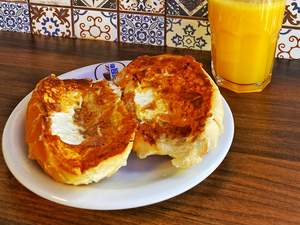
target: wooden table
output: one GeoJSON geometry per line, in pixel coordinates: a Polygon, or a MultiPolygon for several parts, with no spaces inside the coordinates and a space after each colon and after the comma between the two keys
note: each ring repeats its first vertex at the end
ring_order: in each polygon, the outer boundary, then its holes
{"type": "MultiPolygon", "coordinates": [[[[235,137],[228,156],[212,175],[195,187],[185,193],[164,202],[149,206],[135,209],[111,211],[93,211],[62,206],[44,199],[30,192],[15,179],[8,169],[1,153],[0,160],[0,224],[21,225],[36,224],[57,225],[70,224],[74,225],[113,224],[152,224],[161,225],[168,224],[172,225],[193,224],[228,224],[232,225],[245,224],[273,224],[279,225],[288,224],[293,225],[300,224],[300,61],[276,60],[272,83],[262,93],[248,94],[237,94],[221,89],[233,112],[235,120],[235,137]]],[[[103,42],[53,38],[33,37],[24,34],[0,32],[0,128],[2,133],[6,120],[18,102],[34,88],[36,82],[43,77],[51,73],[60,74],[84,66],[104,61],[132,59],[141,54],[157,54],[165,52],[184,54],[191,54],[204,64],[205,68],[210,72],[210,54],[206,52],[166,48],[124,45],[103,42]]]]}

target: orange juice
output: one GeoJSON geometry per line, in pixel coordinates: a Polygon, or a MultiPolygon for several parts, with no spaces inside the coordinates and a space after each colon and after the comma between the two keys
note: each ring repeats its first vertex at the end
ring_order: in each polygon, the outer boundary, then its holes
{"type": "Polygon", "coordinates": [[[212,34],[212,61],[213,73],[218,84],[236,92],[250,92],[261,91],[270,81],[276,45],[283,18],[285,6],[285,0],[208,0],[209,18],[212,34]]]}

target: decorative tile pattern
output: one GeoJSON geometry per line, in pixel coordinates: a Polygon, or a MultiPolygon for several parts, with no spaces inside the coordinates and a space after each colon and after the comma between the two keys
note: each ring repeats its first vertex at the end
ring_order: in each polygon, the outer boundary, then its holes
{"type": "MultiPolygon", "coordinates": [[[[30,14],[28,8],[27,0],[0,0],[0,30],[23,32],[29,32],[32,27],[32,33],[50,36],[75,37],[79,38],[112,41],[117,41],[129,43],[176,47],[200,50],[210,50],[210,28],[207,20],[208,10],[208,0],[30,0],[30,14]],[[119,11],[117,8],[117,2],[119,5],[119,11]],[[30,16],[32,23],[30,25],[30,16]],[[73,13],[73,21],[71,17],[73,13]]],[[[300,0],[287,0],[286,10],[276,52],[276,57],[291,59],[300,59],[300,0]]]]}
{"type": "Polygon", "coordinates": [[[141,44],[156,45],[160,46],[164,45],[164,17],[160,16],[151,16],[131,14],[121,13],[120,16],[120,40],[121,42],[141,44]]]}
{"type": "Polygon", "coordinates": [[[30,32],[30,26],[29,13],[28,6],[27,4],[17,3],[0,2],[0,30],[12,31],[21,32],[30,32]]]}
{"type": "Polygon", "coordinates": [[[70,6],[71,4],[71,0],[30,0],[30,3],[34,3],[48,5],[55,5],[70,6]]]}
{"type": "Polygon", "coordinates": [[[131,11],[140,11],[153,13],[157,13],[164,14],[165,8],[165,0],[120,0],[119,6],[120,8],[120,10],[131,11]]]}
{"type": "Polygon", "coordinates": [[[117,7],[117,0],[72,0],[74,6],[78,6],[92,8],[116,9],[117,7]]]}
{"type": "Polygon", "coordinates": [[[30,0],[30,3],[36,3],[48,5],[54,5],[69,6],[71,5],[71,0],[30,0]]]}
{"type": "Polygon", "coordinates": [[[300,1],[298,0],[288,0],[287,3],[284,17],[283,24],[285,26],[295,26],[300,27],[300,1]]]}
{"type": "Polygon", "coordinates": [[[283,25],[286,26],[296,26],[300,27],[300,2],[297,0],[288,0],[287,3],[284,18],[283,25]]]}
{"type": "Polygon", "coordinates": [[[71,20],[71,10],[67,8],[58,7],[38,6],[33,6],[32,4],[31,9],[31,13],[32,25],[33,33],[38,34],[40,34],[48,36],[53,36],[72,37],[71,20]]]}
{"type": "Polygon", "coordinates": [[[80,38],[93,39],[111,41],[117,41],[117,12],[109,12],[85,10],[73,9],[74,25],[74,36],[80,38]]]}
{"type": "Polygon", "coordinates": [[[210,33],[210,29],[208,21],[204,20],[195,20],[183,19],[167,18],[167,46],[172,47],[184,48],[202,50],[211,50],[210,33]]]}
{"type": "Polygon", "coordinates": [[[294,29],[290,29],[282,28],[280,34],[280,36],[278,42],[276,54],[276,57],[280,58],[293,59],[300,59],[300,30],[294,29]]]}
{"type": "Polygon", "coordinates": [[[207,0],[166,0],[167,2],[167,15],[172,16],[170,15],[176,16],[180,15],[181,16],[190,16],[203,17],[207,17],[208,13],[208,5],[207,0]]]}

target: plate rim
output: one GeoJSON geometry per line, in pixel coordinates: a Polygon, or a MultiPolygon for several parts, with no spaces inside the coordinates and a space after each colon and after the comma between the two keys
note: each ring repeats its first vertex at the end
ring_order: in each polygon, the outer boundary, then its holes
{"type": "MultiPolygon", "coordinates": [[[[231,110],[226,100],[221,94],[224,111],[224,116],[226,109],[229,117],[231,129],[226,140],[227,144],[225,151],[221,151],[219,156],[216,161],[207,168],[206,173],[202,175],[200,179],[194,179],[189,181],[188,185],[184,185],[180,188],[174,188],[173,191],[169,192],[162,197],[161,195],[157,195],[152,197],[151,201],[145,201],[141,200],[136,204],[133,203],[131,204],[120,205],[119,207],[95,207],[94,205],[90,207],[84,206],[86,205],[77,204],[71,201],[66,201],[58,198],[54,196],[49,196],[49,192],[48,194],[42,191],[35,189],[21,176],[16,168],[11,164],[10,159],[9,152],[6,150],[9,143],[6,143],[9,129],[13,121],[13,117],[14,117],[18,109],[28,101],[32,93],[32,91],[24,97],[18,103],[11,112],[6,122],[3,130],[2,139],[2,153],[4,157],[4,160],[9,170],[12,174],[18,181],[20,183],[30,191],[41,197],[50,201],[55,202],[59,204],[77,208],[87,209],[94,210],[117,210],[135,208],[150,205],[161,202],[179,195],[189,190],[199,184],[214,172],[220,165],[223,162],[229,151],[233,141],[235,125],[234,124],[234,118],[231,110]]],[[[112,63],[117,62],[130,62],[130,60],[122,60],[116,61],[104,62],[90,65],[73,70],[62,74],[57,76],[64,79],[68,79],[68,76],[72,76],[72,74],[97,66],[100,64],[112,63]]],[[[226,129],[224,126],[224,132],[226,129]]]]}

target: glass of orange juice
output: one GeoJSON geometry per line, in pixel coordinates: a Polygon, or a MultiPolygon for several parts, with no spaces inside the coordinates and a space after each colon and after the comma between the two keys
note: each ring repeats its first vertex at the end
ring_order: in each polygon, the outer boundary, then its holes
{"type": "Polygon", "coordinates": [[[271,80],[272,69],[277,41],[283,18],[285,6],[285,0],[208,0],[208,5],[209,19],[211,27],[212,43],[212,71],[218,85],[239,93],[246,92],[258,92],[263,90],[271,80]]]}

